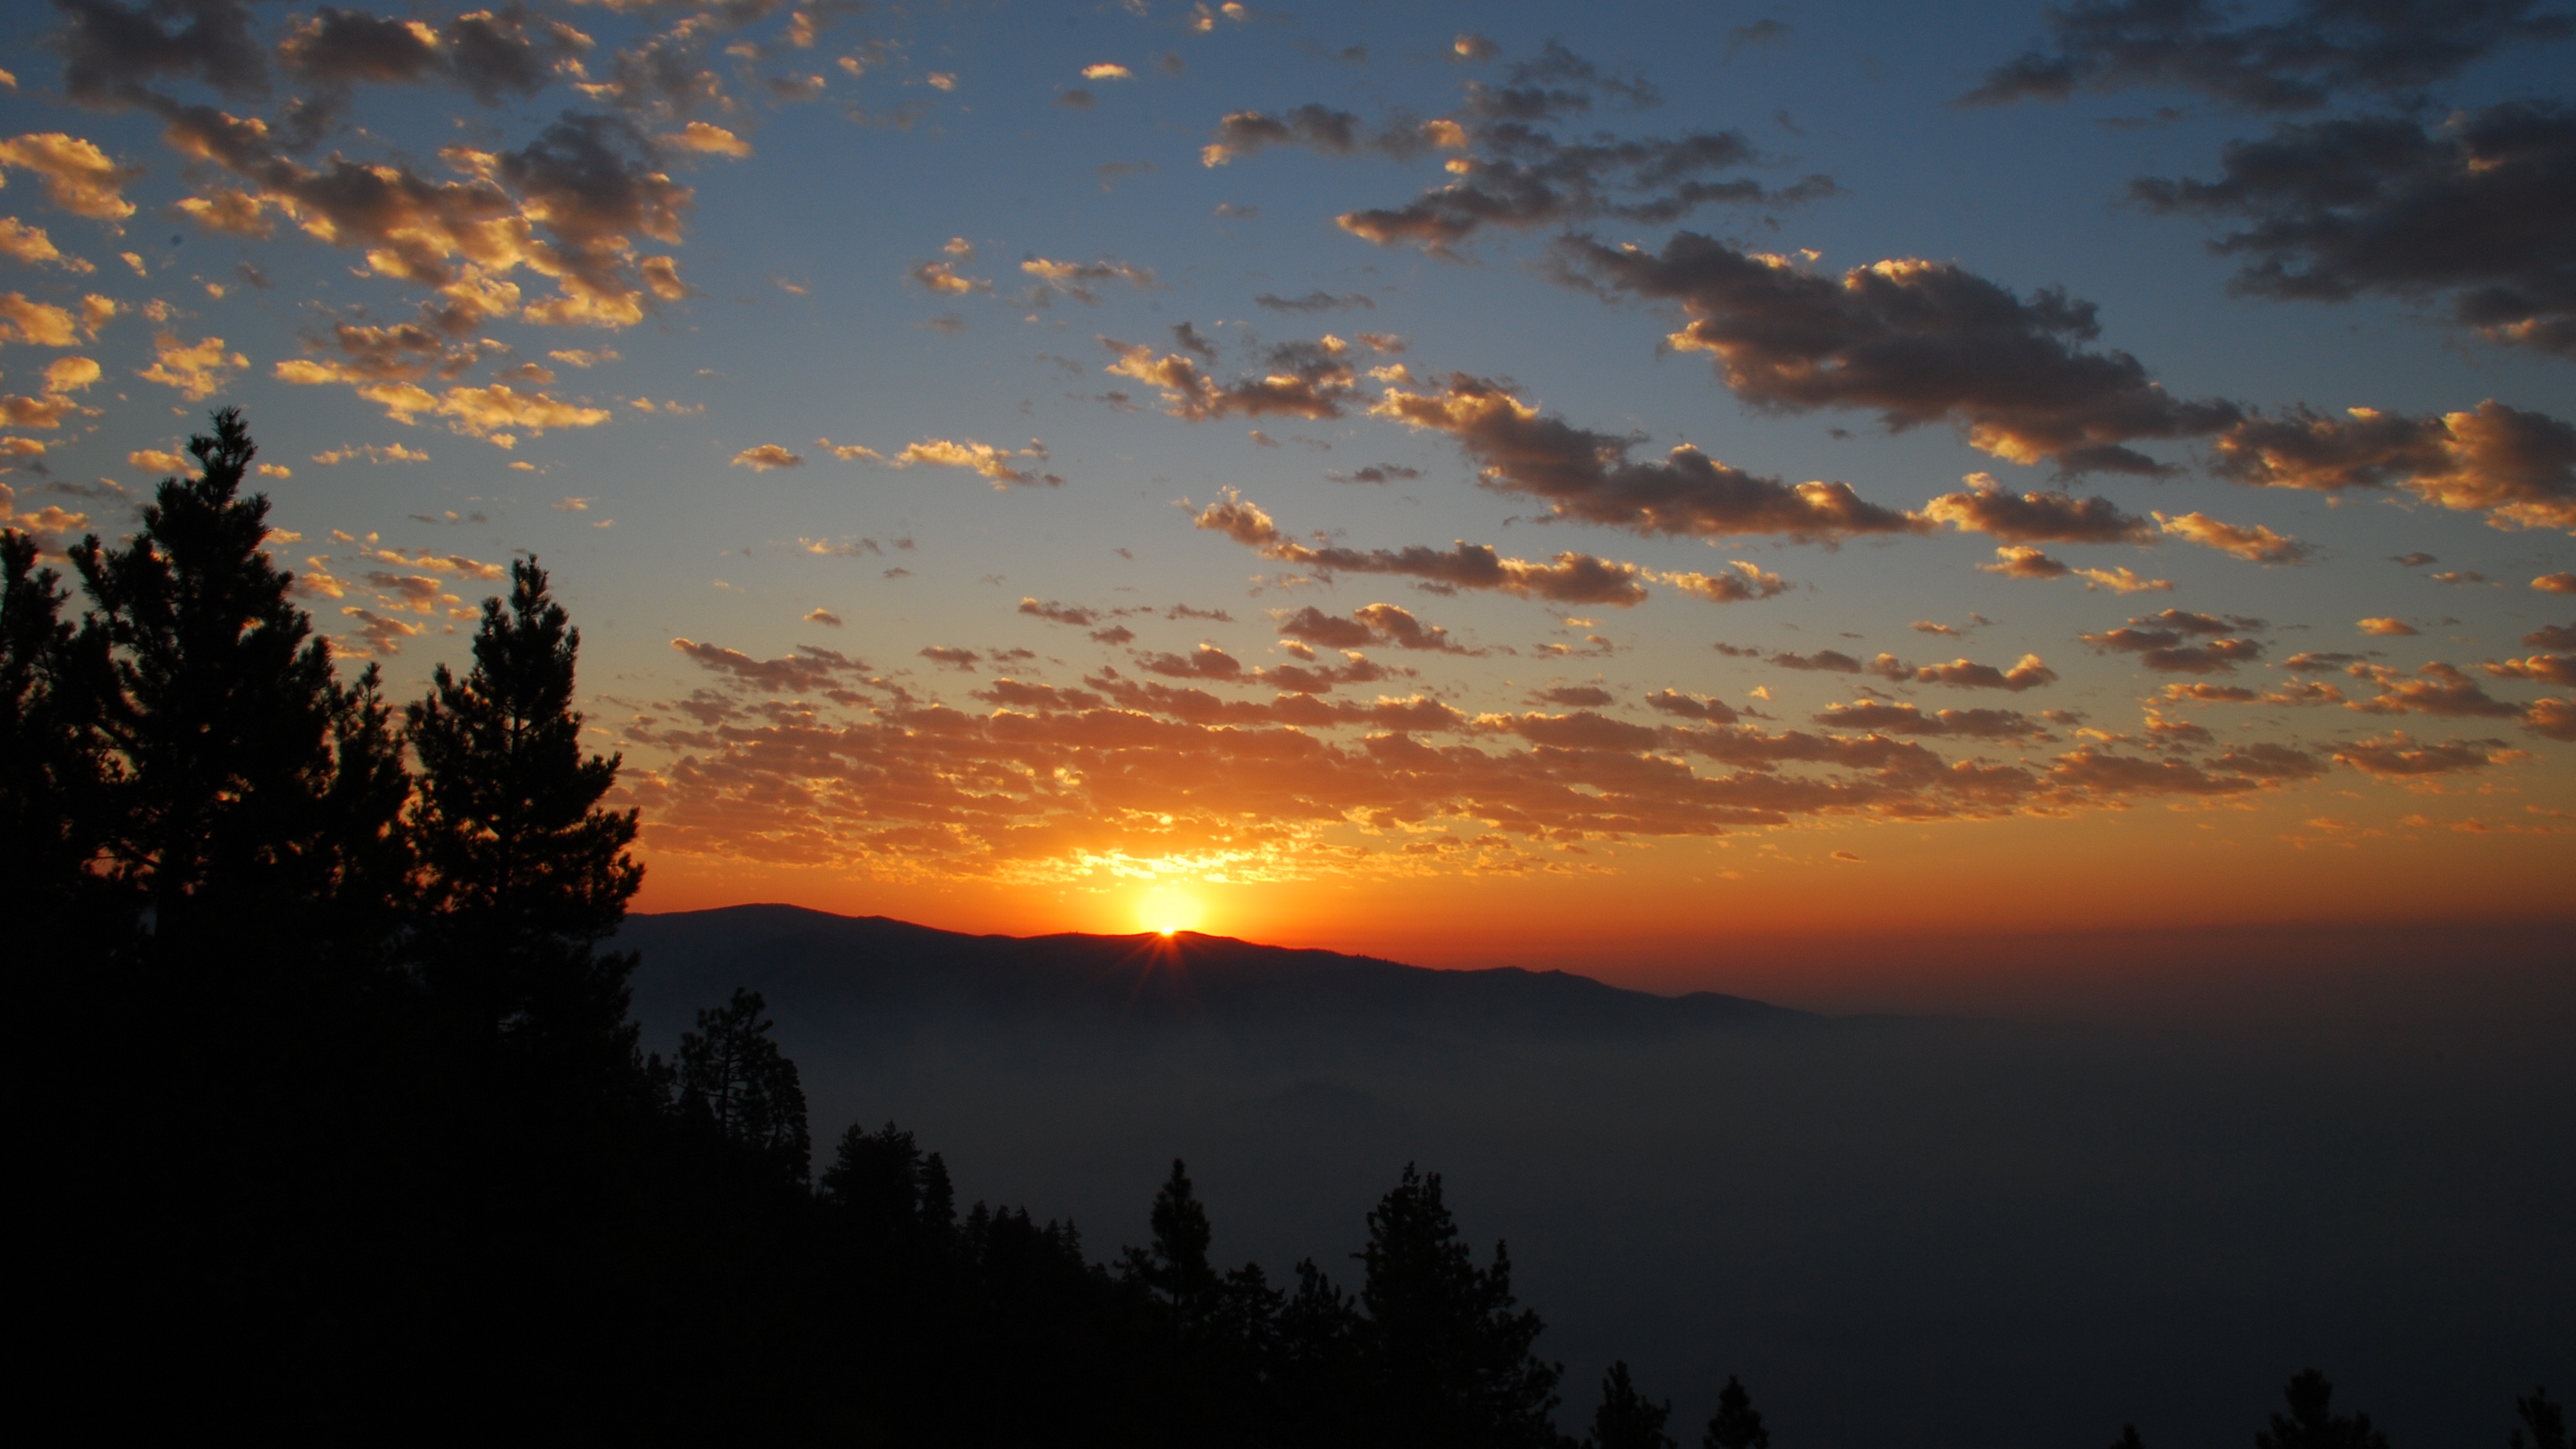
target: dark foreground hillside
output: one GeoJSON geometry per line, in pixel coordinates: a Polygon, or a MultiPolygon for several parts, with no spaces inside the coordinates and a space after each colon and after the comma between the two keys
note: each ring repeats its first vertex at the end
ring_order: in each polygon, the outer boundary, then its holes
{"type": "Polygon", "coordinates": [[[2294,1371],[2314,1363],[2402,1449],[2501,1449],[2517,1394],[2576,1381],[2575,1082],[2566,968],[2478,949],[2428,964],[2411,1005],[2358,1025],[2221,1030],[1820,1018],[1725,997],[1661,998],[1554,973],[1435,971],[1203,937],[973,937],[771,906],[628,919],[618,943],[644,953],[634,990],[648,1045],[672,1040],[691,1006],[738,982],[763,991],[819,1121],[898,1121],[944,1152],[961,1193],[1071,1215],[1096,1251],[1146,1238],[1140,1205],[1179,1154],[1212,1216],[1217,1261],[1338,1265],[1364,1244],[1362,1212],[1408,1160],[1441,1170],[1469,1241],[1509,1240],[1520,1294],[1547,1317],[1537,1353],[1564,1362],[1569,1429],[1614,1358],[1696,1425],[1732,1373],[1751,1386],[1781,1446],[2108,1444],[2131,1421],[2150,1445],[2247,1445],[2294,1371]]]}

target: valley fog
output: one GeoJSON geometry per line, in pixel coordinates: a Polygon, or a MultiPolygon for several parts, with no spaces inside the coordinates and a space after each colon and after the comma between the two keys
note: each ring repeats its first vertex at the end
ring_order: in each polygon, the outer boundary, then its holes
{"type": "Polygon", "coordinates": [[[636,999],[648,1046],[667,1052],[698,1006],[742,984],[767,994],[780,1043],[800,1063],[818,1154],[849,1124],[896,1122],[945,1155],[961,1195],[1076,1220],[1095,1260],[1147,1239],[1146,1206],[1174,1156],[1185,1159],[1214,1220],[1216,1260],[1260,1263],[1276,1283],[1309,1255],[1350,1288],[1367,1211],[1408,1162],[1439,1173],[1479,1258],[1508,1239],[1518,1294],[1550,1323],[1538,1351],[1565,1364],[1569,1425],[1617,1357],[1695,1438],[1728,1374],[1741,1375],[1788,1449],[1798,1445],[2107,1443],[2133,1421],[2152,1445],[2245,1442],[2291,1373],[2314,1364],[2406,1449],[2500,1443],[2517,1393],[2567,1377],[2576,1286],[2576,1091],[2563,972],[2530,958],[2459,964],[2490,1006],[2463,1015],[2430,982],[2412,1006],[2383,990],[2378,1011],[2245,1027],[1773,1015],[1714,1025],[1475,1020],[1345,1006],[1340,1020],[1263,1018],[1193,989],[1190,938],[1157,971],[1147,959],[1023,998],[871,994],[885,962],[821,930],[838,918],[795,913],[693,938],[640,918],[625,940],[646,950],[636,999]]]}

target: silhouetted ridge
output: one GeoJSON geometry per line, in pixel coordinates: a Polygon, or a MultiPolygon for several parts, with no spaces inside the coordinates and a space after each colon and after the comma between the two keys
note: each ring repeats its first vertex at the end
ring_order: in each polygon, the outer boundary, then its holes
{"type": "Polygon", "coordinates": [[[1822,1022],[1812,1014],[1707,991],[1666,998],[1563,972],[1520,969],[1437,970],[1320,950],[1283,948],[1193,932],[1108,936],[1068,933],[1027,938],[953,933],[884,917],[846,917],[785,905],[745,905],[704,911],[627,917],[616,944],[645,958],[635,980],[638,1015],[653,1021],[742,983],[760,991],[777,1010],[811,1027],[860,1026],[860,1019],[969,1015],[995,1021],[1053,1020],[1069,1024],[1215,1028],[1348,1027],[1446,1034],[1563,1037],[1623,1036],[1717,1029],[1791,1030],[1822,1022]]]}

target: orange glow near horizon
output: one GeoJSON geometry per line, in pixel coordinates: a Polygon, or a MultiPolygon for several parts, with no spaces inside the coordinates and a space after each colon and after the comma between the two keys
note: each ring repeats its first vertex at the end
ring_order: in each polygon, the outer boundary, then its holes
{"type": "Polygon", "coordinates": [[[1143,929],[1169,937],[1180,931],[1198,929],[1204,914],[1200,901],[1190,893],[1172,885],[1156,885],[1139,895],[1134,908],[1136,919],[1143,929]]]}
{"type": "MultiPolygon", "coordinates": [[[[2323,825],[2232,811],[2143,809],[2052,820],[1747,833],[1706,840],[1598,845],[1558,867],[1504,875],[1331,873],[1281,880],[1096,875],[1052,882],[961,875],[876,880],[864,875],[650,849],[639,911],[686,911],[767,900],[849,915],[887,915],[946,930],[1017,935],[1204,931],[1264,943],[1371,955],[1433,967],[1525,966],[1689,988],[1781,990],[1781,978],[1838,970],[1828,960],[1937,975],[1964,969],[1951,943],[2067,933],[2154,933],[2211,929],[2499,924],[2564,914],[2562,883],[2576,866],[2576,833],[2463,832],[2449,822],[2370,821],[2371,829],[2328,834],[2323,825]]],[[[2472,796],[2407,800],[2418,809],[2502,811],[2472,796]]]]}

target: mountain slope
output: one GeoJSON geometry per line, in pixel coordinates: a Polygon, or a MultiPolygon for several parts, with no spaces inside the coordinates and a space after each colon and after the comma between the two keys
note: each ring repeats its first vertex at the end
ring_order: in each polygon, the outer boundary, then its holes
{"type": "Polygon", "coordinates": [[[936,1020],[1150,1032],[1193,1027],[1225,1033],[1295,1029],[1542,1039],[1623,1038],[1715,1029],[1776,1031],[1816,1025],[1821,1017],[1707,991],[1673,998],[1626,990],[1564,972],[1430,970],[1367,957],[1282,948],[1184,931],[1173,936],[969,936],[880,917],[851,918],[781,905],[747,905],[706,911],[630,917],[614,945],[644,955],[636,980],[637,1014],[649,1025],[686,1021],[689,1008],[721,1002],[737,984],[761,991],[781,1018],[793,1017],[806,1032],[936,1020]]]}

